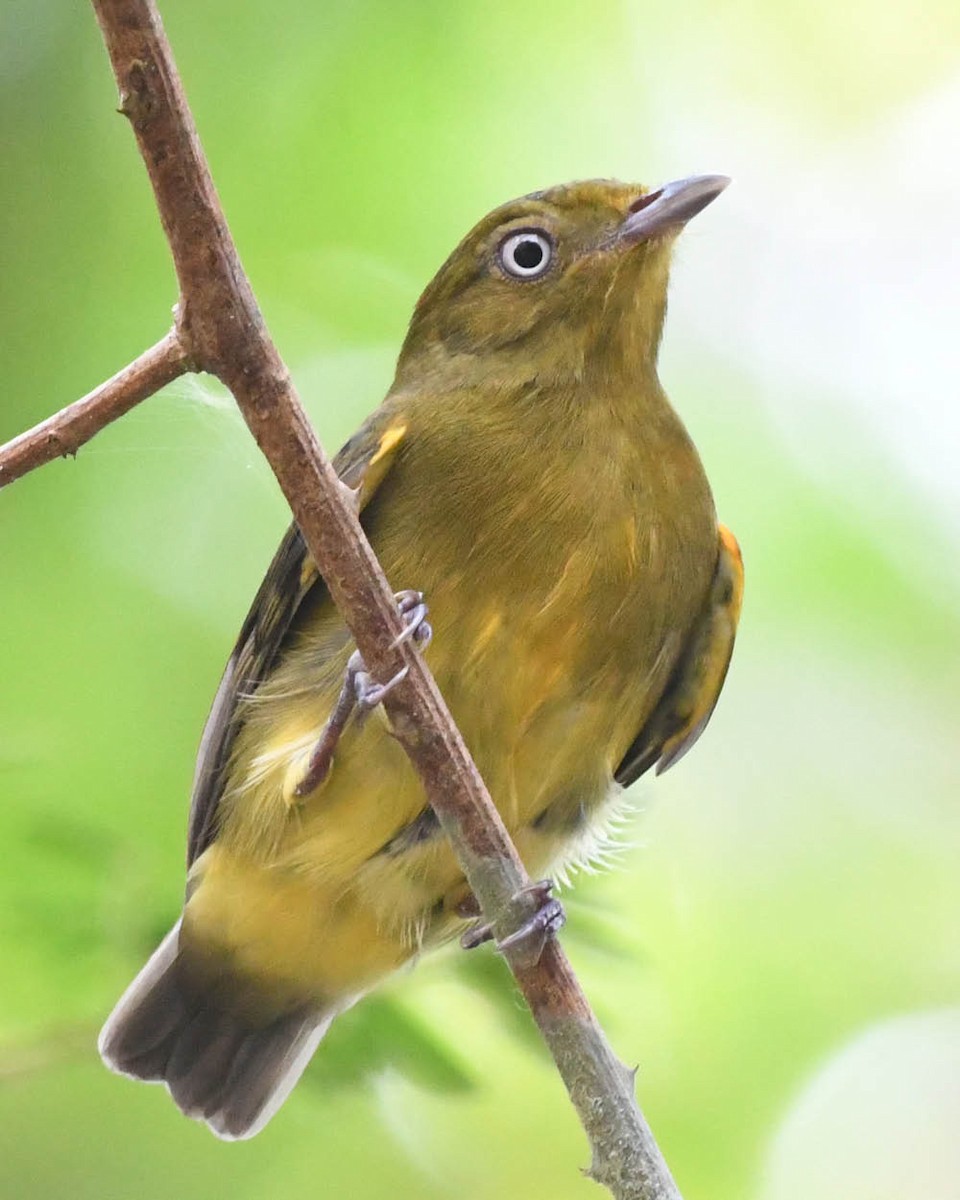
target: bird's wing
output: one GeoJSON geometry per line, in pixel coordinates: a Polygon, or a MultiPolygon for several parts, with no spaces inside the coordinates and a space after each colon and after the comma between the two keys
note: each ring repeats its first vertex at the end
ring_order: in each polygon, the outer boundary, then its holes
{"type": "MultiPolygon", "coordinates": [[[[303,600],[317,587],[324,586],[316,565],[307,551],[300,531],[294,522],[285,534],[256,596],[225,669],[201,738],[194,780],[188,830],[187,861],[189,867],[216,837],[216,812],[238,723],[234,719],[238,697],[251,694],[271,671],[303,600]]],[[[345,444],[333,463],[342,482],[357,491],[360,511],[369,501],[390,469],[406,432],[406,423],[396,415],[390,420],[381,409],[345,444]]]]}
{"type": "Polygon", "coordinates": [[[631,784],[655,763],[657,775],[672,766],[694,745],[710,719],[723,686],[733,649],[743,594],[743,566],[739,547],[732,533],[721,524],[719,531],[720,543],[717,565],[705,608],[686,645],[669,683],[652,714],[630,747],[615,773],[616,782],[624,786],[631,784]]]}

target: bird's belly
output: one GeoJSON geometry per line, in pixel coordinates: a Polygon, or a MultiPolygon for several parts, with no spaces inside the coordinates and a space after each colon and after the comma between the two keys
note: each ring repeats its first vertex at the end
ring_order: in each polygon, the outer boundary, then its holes
{"type": "MultiPolygon", "coordinates": [[[[362,991],[426,945],[449,936],[459,925],[458,908],[468,893],[459,865],[425,800],[421,783],[378,709],[362,727],[349,726],[338,747],[331,773],[313,795],[295,803],[290,786],[333,705],[343,664],[327,672],[320,690],[305,691],[310,665],[292,661],[275,672],[276,702],[264,707],[252,746],[270,747],[268,771],[241,757],[234,761],[231,806],[217,842],[197,864],[184,927],[192,938],[218,947],[246,978],[275,981],[290,994],[327,998],[362,991]]],[[[494,580],[449,571],[425,581],[435,633],[426,657],[528,870],[535,876],[558,872],[589,855],[603,836],[616,766],[666,683],[683,632],[692,620],[700,597],[662,593],[653,605],[641,572],[598,570],[596,552],[580,563],[575,549],[547,578],[523,574],[522,565],[494,580]]],[[[315,620],[339,621],[327,605],[315,620]]]]}
{"type": "MultiPolygon", "coordinates": [[[[593,578],[573,565],[544,580],[520,577],[520,581],[473,580],[468,573],[435,581],[431,610],[436,632],[427,659],[492,797],[529,871],[538,875],[561,869],[573,859],[588,857],[603,832],[605,812],[616,790],[611,776],[645,716],[664,687],[676,653],[676,639],[653,611],[638,580],[626,576],[593,578]]],[[[446,911],[465,890],[461,870],[424,802],[421,786],[404,760],[402,807],[397,801],[399,748],[389,739],[393,765],[381,799],[401,819],[387,846],[358,867],[358,882],[386,918],[402,910],[408,920],[420,921],[443,901],[446,911]]]]}

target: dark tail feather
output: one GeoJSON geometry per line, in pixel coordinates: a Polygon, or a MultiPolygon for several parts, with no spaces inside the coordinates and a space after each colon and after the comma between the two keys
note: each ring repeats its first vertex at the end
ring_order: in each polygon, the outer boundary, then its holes
{"type": "Polygon", "coordinates": [[[106,1064],[116,1072],[144,1080],[164,1082],[177,1105],[189,1116],[204,1120],[219,1137],[232,1140],[252,1137],[271,1119],[299,1078],[336,1013],[302,1009],[254,1029],[235,1015],[211,1006],[185,988],[178,967],[178,922],[124,994],[100,1033],[99,1050],[106,1064]]]}

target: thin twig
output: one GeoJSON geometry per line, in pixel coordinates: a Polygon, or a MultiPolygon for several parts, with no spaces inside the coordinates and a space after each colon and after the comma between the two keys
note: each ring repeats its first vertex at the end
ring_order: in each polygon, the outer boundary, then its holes
{"type": "Polygon", "coordinates": [[[106,425],[120,417],[164,386],[191,368],[175,330],[171,330],[163,339],[103,384],[61,411],[0,447],[0,489],[30,471],[59,457],[74,456],[83,445],[106,425]]]}
{"type": "MultiPolygon", "coordinates": [[[[150,0],[92,0],[120,89],[121,110],[129,117],[147,168],[180,282],[177,335],[194,368],[215,373],[229,387],[286,496],[309,549],[374,679],[389,680],[406,666],[407,674],[384,701],[392,726],[411,759],[487,919],[501,938],[529,914],[528,877],[434,681],[412,641],[398,643],[401,624],[391,590],[361,529],[355,511],[305,417],[287,371],[268,334],[228,230],[155,6],[150,0]]],[[[598,1025],[558,942],[550,941],[536,966],[524,962],[520,950],[505,955],[548,1045],[589,1138],[593,1154],[590,1174],[621,1200],[679,1200],[679,1194],[634,1098],[633,1075],[617,1059],[598,1025]]]]}

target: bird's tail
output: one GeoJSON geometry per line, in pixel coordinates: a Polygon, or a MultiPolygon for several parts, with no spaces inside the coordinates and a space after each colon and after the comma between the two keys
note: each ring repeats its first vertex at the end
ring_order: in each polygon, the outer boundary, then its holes
{"type": "Polygon", "coordinates": [[[114,1071],[143,1080],[164,1082],[177,1105],[187,1115],[205,1121],[218,1136],[227,1140],[250,1138],[271,1119],[299,1078],[337,1012],[302,1008],[257,1028],[197,995],[184,981],[178,960],[179,921],[121,998],[101,1032],[98,1045],[103,1060],[114,1071]]]}

